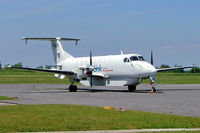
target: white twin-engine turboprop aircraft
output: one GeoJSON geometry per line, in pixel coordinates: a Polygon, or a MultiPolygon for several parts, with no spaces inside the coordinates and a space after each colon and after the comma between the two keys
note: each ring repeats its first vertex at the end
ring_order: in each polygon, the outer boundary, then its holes
{"type": "Polygon", "coordinates": [[[24,69],[44,72],[55,73],[55,76],[62,79],[67,76],[71,82],[69,89],[70,92],[77,92],[77,86],[73,84],[76,81],[80,81],[84,85],[89,86],[128,86],[128,90],[131,92],[136,90],[136,86],[141,83],[142,79],[150,78],[151,87],[151,91],[154,92],[156,91],[153,84],[156,80],[156,73],[159,72],[173,70],[177,69],[192,68],[193,66],[182,67],[178,67],[163,69],[156,69],[153,65],[153,56],[151,51],[151,64],[145,61],[141,55],[137,54],[123,54],[123,52],[119,55],[98,56],[92,57],[92,54],[90,50],[90,57],[85,57],[75,58],[65,51],[62,46],[61,41],[75,41],[77,45],[77,42],[81,39],[63,38],[58,37],[54,38],[22,38],[22,40],[26,40],[26,45],[28,40],[42,40],[51,42],[53,54],[56,65],[56,69],[45,69],[27,68],[23,68],[13,67],[11,68],[24,69]]]}

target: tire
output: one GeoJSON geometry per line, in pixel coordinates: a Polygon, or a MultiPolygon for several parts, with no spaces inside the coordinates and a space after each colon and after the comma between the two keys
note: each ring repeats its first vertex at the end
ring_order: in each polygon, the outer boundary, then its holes
{"type": "Polygon", "coordinates": [[[74,86],[73,89],[74,87],[74,92],[77,92],[77,86],[75,84],[74,86]]]}
{"type": "Polygon", "coordinates": [[[74,88],[73,85],[70,85],[69,88],[69,92],[73,92],[74,89],[72,88],[74,88]]]}
{"type": "Polygon", "coordinates": [[[75,85],[70,85],[69,88],[69,92],[77,92],[77,86],[75,85]]]}
{"type": "Polygon", "coordinates": [[[134,92],[136,90],[136,86],[130,85],[128,87],[129,92],[134,92]]]}

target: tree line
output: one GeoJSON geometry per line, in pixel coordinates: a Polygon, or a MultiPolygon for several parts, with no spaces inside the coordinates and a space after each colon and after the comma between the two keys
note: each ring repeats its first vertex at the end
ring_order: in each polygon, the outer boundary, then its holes
{"type": "MultiPolygon", "coordinates": [[[[43,69],[51,69],[52,66],[48,65],[43,66],[41,65],[36,68],[43,69]]],[[[23,67],[23,65],[20,61],[19,63],[17,63],[13,65],[12,66],[17,67],[23,67]]],[[[1,64],[0,65],[0,69],[4,69],[10,68],[8,67],[12,65],[11,64],[7,64],[3,67],[5,68],[3,68],[1,64]]]]}

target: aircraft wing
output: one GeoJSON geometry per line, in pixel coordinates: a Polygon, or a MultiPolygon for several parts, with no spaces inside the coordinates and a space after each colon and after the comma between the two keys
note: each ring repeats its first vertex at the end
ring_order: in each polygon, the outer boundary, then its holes
{"type": "Polygon", "coordinates": [[[59,70],[55,70],[43,69],[31,68],[17,67],[12,66],[11,68],[19,69],[28,70],[36,71],[43,72],[52,73],[65,75],[72,76],[70,75],[75,75],[75,73],[71,71],[65,71],[59,70]]]}
{"type": "Polygon", "coordinates": [[[182,69],[191,68],[195,67],[192,65],[191,66],[179,67],[166,68],[160,69],[156,69],[158,73],[159,72],[168,71],[173,70],[182,69]]]}

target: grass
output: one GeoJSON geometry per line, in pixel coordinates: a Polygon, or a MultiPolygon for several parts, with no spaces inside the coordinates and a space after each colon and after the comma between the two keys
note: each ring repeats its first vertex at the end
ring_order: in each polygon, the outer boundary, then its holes
{"type": "MultiPolygon", "coordinates": [[[[60,79],[57,78],[53,75],[55,74],[44,73],[32,71],[21,70],[11,69],[12,70],[9,69],[5,70],[0,70],[0,84],[20,84],[27,83],[25,84],[32,83],[39,83],[37,84],[43,83],[62,84],[70,84],[69,80],[68,78],[60,79]]],[[[157,75],[157,79],[156,83],[161,84],[200,84],[200,73],[176,73],[164,72],[162,73],[158,73],[157,75]]],[[[149,83],[149,79],[145,80],[144,79],[142,83],[149,83]]],[[[77,82],[76,84],[78,84],[77,82]]]]}
{"type": "MultiPolygon", "coordinates": [[[[199,131],[168,131],[170,132],[166,131],[168,132],[149,132],[152,133],[199,133],[199,131]]],[[[148,132],[141,132],[144,133],[150,133],[148,132]]]]}
{"type": "MultiPolygon", "coordinates": [[[[199,131],[173,131],[171,132],[149,132],[152,133],[199,133],[199,131]]],[[[141,132],[144,133],[150,133],[148,132],[141,132]]]]}
{"type": "Polygon", "coordinates": [[[16,97],[10,97],[4,96],[0,96],[0,100],[18,100],[18,98],[16,97]]]}
{"type": "Polygon", "coordinates": [[[142,133],[199,133],[200,131],[162,131],[160,132],[139,132],[142,133]]]}
{"type": "MultiPolygon", "coordinates": [[[[159,84],[200,84],[200,73],[176,73],[165,72],[161,73],[158,73],[156,79],[156,83],[159,84]]],[[[144,79],[142,83],[149,83],[149,79],[145,80],[144,79]]]]}
{"type": "Polygon", "coordinates": [[[62,84],[70,84],[69,80],[68,78],[60,79],[56,78],[54,75],[54,74],[45,73],[32,71],[20,70],[13,69],[9,69],[7,70],[0,70],[0,84],[25,84],[34,83],[38,84],[43,83],[62,84]]]}
{"type": "Polygon", "coordinates": [[[105,110],[99,107],[84,106],[72,105],[17,105],[13,106],[0,106],[0,132],[18,132],[53,131],[66,131],[101,130],[106,130],[129,129],[135,129],[158,128],[200,128],[200,117],[177,116],[173,115],[153,113],[138,111],[123,111],[105,110]]]}

